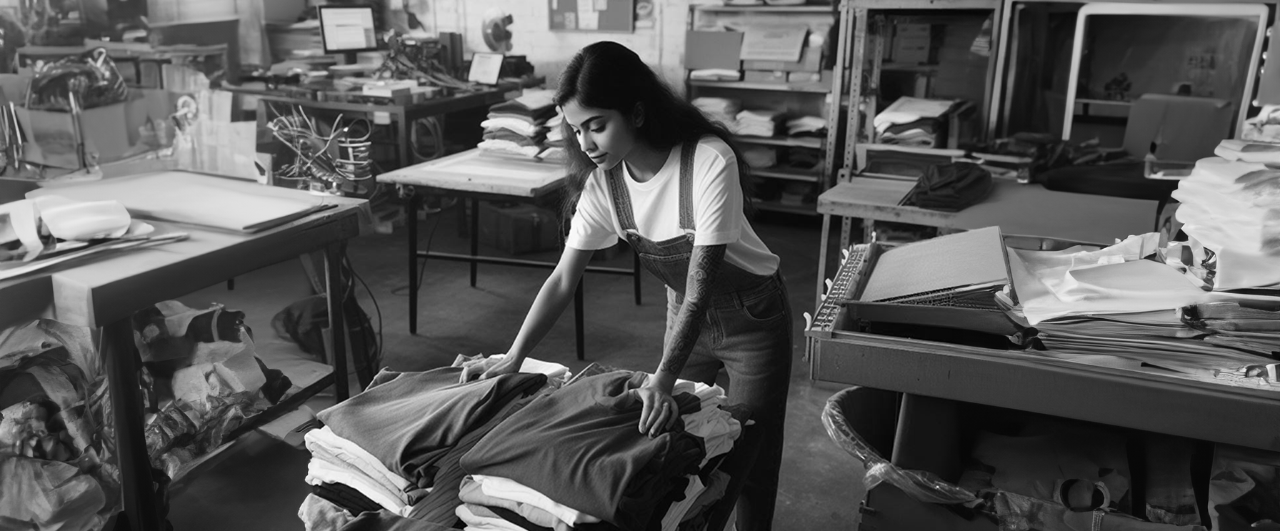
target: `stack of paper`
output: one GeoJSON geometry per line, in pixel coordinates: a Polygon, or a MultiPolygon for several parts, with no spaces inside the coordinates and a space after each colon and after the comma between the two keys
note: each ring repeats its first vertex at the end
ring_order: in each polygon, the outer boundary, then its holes
{"type": "Polygon", "coordinates": [[[1270,168],[1266,164],[1280,164],[1280,145],[1258,144],[1237,140],[1223,140],[1215,151],[1220,156],[1199,160],[1189,176],[1179,182],[1179,187],[1171,196],[1182,203],[1176,213],[1176,218],[1184,224],[1183,230],[1198,245],[1209,250],[1216,259],[1216,273],[1213,277],[1213,289],[1218,290],[1264,287],[1280,284],[1280,170],[1270,168]]]}

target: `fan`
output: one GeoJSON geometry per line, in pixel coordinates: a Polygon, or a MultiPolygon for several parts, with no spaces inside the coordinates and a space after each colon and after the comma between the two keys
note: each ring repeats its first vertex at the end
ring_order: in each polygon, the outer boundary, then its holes
{"type": "Polygon", "coordinates": [[[481,29],[485,42],[489,49],[495,52],[505,53],[511,51],[512,47],[511,39],[513,34],[507,28],[513,21],[513,16],[496,9],[492,9],[487,12],[481,29]]]}

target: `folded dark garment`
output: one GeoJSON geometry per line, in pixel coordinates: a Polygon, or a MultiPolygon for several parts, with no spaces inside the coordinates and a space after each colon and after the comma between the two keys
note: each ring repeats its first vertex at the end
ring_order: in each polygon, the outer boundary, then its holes
{"type": "Polygon", "coordinates": [[[903,205],[943,211],[957,212],[984,200],[994,188],[994,182],[989,172],[976,164],[968,163],[950,163],[930,166],[914,187],[902,200],[903,205]]]}
{"type": "Polygon", "coordinates": [[[340,507],[354,515],[369,511],[377,512],[383,508],[355,489],[339,483],[324,483],[320,485],[312,485],[312,492],[318,496],[340,507]]]}

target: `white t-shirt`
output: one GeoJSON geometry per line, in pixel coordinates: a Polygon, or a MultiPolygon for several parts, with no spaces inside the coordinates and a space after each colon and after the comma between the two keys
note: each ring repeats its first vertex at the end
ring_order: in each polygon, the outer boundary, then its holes
{"type": "MultiPolygon", "coordinates": [[[[777,269],[780,259],[770,252],[751,227],[743,212],[743,193],[739,181],[737,160],[729,146],[717,137],[705,136],[699,141],[692,163],[692,197],[695,245],[726,245],[725,261],[749,272],[763,276],[772,275],[777,269]]],[[[679,176],[682,146],[675,146],[656,175],[647,182],[636,182],[622,162],[622,177],[630,195],[637,232],[651,241],[662,241],[686,234],[679,226],[679,176]]],[[[576,209],[566,243],[568,247],[581,250],[597,250],[609,247],[625,236],[617,217],[605,172],[597,169],[588,179],[576,209]]]]}

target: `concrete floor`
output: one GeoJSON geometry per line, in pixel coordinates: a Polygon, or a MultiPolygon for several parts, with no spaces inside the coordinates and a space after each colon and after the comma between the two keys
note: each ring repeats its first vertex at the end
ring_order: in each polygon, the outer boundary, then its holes
{"type": "MultiPolygon", "coordinates": [[[[425,370],[449,364],[457,354],[496,353],[507,349],[547,271],[481,264],[478,287],[469,287],[467,263],[428,261],[423,274],[418,336],[408,334],[406,240],[402,228],[392,235],[366,235],[349,242],[349,257],[380,305],[386,366],[400,371],[425,370]]],[[[795,316],[796,344],[786,430],[786,444],[775,528],[783,531],[853,529],[861,493],[859,465],[830,441],[819,420],[823,404],[841,386],[810,381],[804,348],[802,311],[812,311],[820,224],[816,218],[761,214],[753,225],[764,240],[781,258],[795,316]]],[[[255,433],[242,439],[218,461],[175,489],[171,495],[171,521],[179,531],[206,529],[303,529],[296,510],[307,491],[304,481],[307,454],[255,433]]],[[[565,364],[577,371],[592,361],[624,368],[653,371],[661,356],[665,300],[664,286],[645,273],[642,306],[633,304],[631,277],[589,274],[586,281],[586,362],[576,361],[571,308],[531,356],[565,364]]],[[[299,261],[291,260],[237,279],[233,292],[220,284],[182,299],[191,306],[217,301],[247,312],[261,351],[297,351],[295,346],[274,337],[268,322],[278,310],[310,293],[299,261]]],[[[455,212],[448,210],[419,223],[422,246],[429,240],[433,250],[467,252],[467,239],[458,232],[455,212]]],[[[317,410],[333,403],[332,393],[314,398],[310,405],[317,410]]],[[[631,267],[629,253],[599,265],[631,267]]],[[[359,291],[365,310],[376,318],[374,306],[363,289],[359,291]]],[[[520,258],[555,260],[557,252],[527,255],[520,258]]],[[[503,255],[501,251],[481,245],[481,254],[503,255]]]]}

